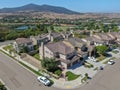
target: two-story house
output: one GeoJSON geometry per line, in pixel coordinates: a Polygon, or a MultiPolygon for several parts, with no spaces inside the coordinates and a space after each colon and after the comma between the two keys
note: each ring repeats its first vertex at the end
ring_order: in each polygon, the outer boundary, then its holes
{"type": "Polygon", "coordinates": [[[55,32],[53,33],[49,32],[47,36],[49,40],[49,41],[53,42],[56,41],[54,42],[59,41],[60,41],[64,39],[63,35],[60,33],[55,32]]]}
{"type": "Polygon", "coordinates": [[[40,46],[42,41],[44,44],[45,44],[49,42],[49,38],[48,37],[47,38],[48,34],[41,34],[43,35],[34,36],[30,36],[30,38],[33,42],[33,45],[37,45],[40,46]]]}
{"type": "Polygon", "coordinates": [[[54,58],[59,61],[61,62],[61,64],[64,68],[68,68],[76,63],[80,62],[80,57],[78,56],[76,51],[72,45],[70,45],[64,41],[58,41],[60,42],[53,43],[49,43],[45,45],[43,44],[40,46],[39,51],[41,59],[46,58],[46,57],[49,58],[54,58]]]}
{"type": "Polygon", "coordinates": [[[14,43],[13,46],[18,53],[21,52],[24,47],[27,47],[28,52],[29,51],[33,51],[34,49],[33,42],[32,44],[33,41],[31,39],[27,38],[17,38],[14,43]]]}

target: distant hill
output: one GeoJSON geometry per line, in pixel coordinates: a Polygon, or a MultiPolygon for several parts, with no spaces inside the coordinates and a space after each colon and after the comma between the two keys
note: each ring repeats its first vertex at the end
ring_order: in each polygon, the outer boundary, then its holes
{"type": "Polygon", "coordinates": [[[61,14],[79,14],[81,13],[77,12],[67,9],[63,7],[54,6],[48,5],[41,5],[31,4],[27,4],[29,5],[20,6],[22,7],[10,8],[6,8],[0,9],[0,13],[8,13],[21,12],[51,12],[61,14]]]}

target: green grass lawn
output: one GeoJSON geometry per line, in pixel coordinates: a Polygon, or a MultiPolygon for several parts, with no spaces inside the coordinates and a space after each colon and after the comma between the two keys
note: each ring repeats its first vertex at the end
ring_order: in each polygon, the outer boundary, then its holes
{"type": "Polygon", "coordinates": [[[13,46],[12,45],[8,45],[8,46],[3,47],[3,49],[8,50],[9,50],[13,49],[13,46]]]}
{"type": "Polygon", "coordinates": [[[38,53],[33,56],[33,57],[37,59],[37,60],[41,60],[40,59],[39,53],[38,53]]]}
{"type": "Polygon", "coordinates": [[[96,67],[92,70],[94,71],[98,70],[98,67],[96,67]]]}
{"type": "Polygon", "coordinates": [[[54,26],[54,30],[57,32],[59,32],[63,30],[65,30],[70,27],[66,26],[54,26]]]}
{"type": "Polygon", "coordinates": [[[108,61],[117,59],[114,57],[111,58],[106,61],[102,63],[105,64],[109,63],[108,62],[108,61]]]}
{"type": "Polygon", "coordinates": [[[84,64],[84,67],[89,68],[93,68],[94,66],[94,65],[86,61],[84,64]]]}
{"type": "Polygon", "coordinates": [[[67,72],[66,73],[68,81],[71,81],[76,79],[81,75],[77,75],[69,71],[67,72]]]}
{"type": "Polygon", "coordinates": [[[99,62],[107,58],[105,57],[107,56],[99,55],[101,56],[97,57],[97,61],[99,62]]]}

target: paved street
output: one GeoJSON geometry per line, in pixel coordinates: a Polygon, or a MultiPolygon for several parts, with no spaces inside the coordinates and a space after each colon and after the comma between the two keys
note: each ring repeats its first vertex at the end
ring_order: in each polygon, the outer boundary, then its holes
{"type": "Polygon", "coordinates": [[[82,89],[79,90],[119,90],[120,88],[120,83],[119,85],[120,81],[120,77],[119,79],[120,73],[120,60],[117,60],[115,64],[116,65],[110,66],[112,65],[109,65],[106,67],[105,68],[103,71],[101,71],[98,73],[97,74],[86,86],[80,88],[82,89]]]}
{"type": "Polygon", "coordinates": [[[21,66],[12,61],[11,58],[10,58],[6,56],[0,52],[0,77],[11,90],[57,90],[53,87],[45,87],[45,86],[40,84],[36,79],[36,76],[30,72],[25,69],[21,66]]]}

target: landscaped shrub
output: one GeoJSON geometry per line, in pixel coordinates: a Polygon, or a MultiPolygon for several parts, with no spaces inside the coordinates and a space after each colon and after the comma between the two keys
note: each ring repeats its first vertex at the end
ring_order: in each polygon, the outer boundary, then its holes
{"type": "Polygon", "coordinates": [[[95,66],[91,64],[92,63],[84,62],[84,66],[88,68],[93,68],[95,66]]]}
{"type": "Polygon", "coordinates": [[[57,69],[54,73],[59,76],[61,76],[62,72],[62,71],[58,69],[58,71],[57,69]]]}
{"type": "Polygon", "coordinates": [[[59,76],[53,73],[48,71],[45,69],[41,70],[44,72],[57,79],[59,79],[59,76]]]}

